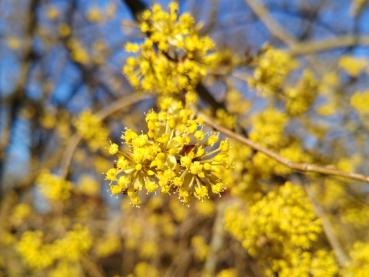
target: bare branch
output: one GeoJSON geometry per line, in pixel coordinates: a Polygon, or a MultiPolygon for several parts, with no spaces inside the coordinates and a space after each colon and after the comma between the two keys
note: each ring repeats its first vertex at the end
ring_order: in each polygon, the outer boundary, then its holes
{"type": "Polygon", "coordinates": [[[333,227],[331,223],[324,210],[316,199],[315,195],[311,188],[311,186],[305,186],[305,190],[309,199],[312,204],[315,211],[318,217],[320,218],[324,232],[332,248],[334,253],[340,266],[345,266],[348,261],[348,258],[344,250],[335,234],[333,227]]]}
{"type": "Polygon", "coordinates": [[[255,142],[216,123],[214,119],[200,113],[199,115],[204,121],[208,125],[221,132],[229,137],[262,153],[276,161],[288,167],[297,171],[306,172],[318,173],[326,175],[330,175],[349,179],[369,183],[369,176],[363,175],[358,173],[354,173],[346,172],[342,171],[330,166],[321,166],[313,164],[293,162],[283,157],[277,153],[255,142]]]}
{"type": "Polygon", "coordinates": [[[296,42],[295,38],[286,31],[285,30],[278,22],[271,17],[269,12],[260,1],[254,0],[245,0],[245,1],[251,9],[260,19],[268,29],[271,33],[274,36],[289,46],[293,46],[296,42]]]}
{"type": "MultiPolygon", "coordinates": [[[[96,114],[101,121],[118,111],[130,106],[141,101],[152,97],[153,96],[142,94],[135,93],[130,95],[123,97],[119,100],[114,102],[110,105],[106,107],[101,110],[96,114]]],[[[65,153],[61,163],[61,176],[66,177],[68,173],[70,165],[73,159],[74,154],[82,138],[76,133],[69,141],[67,145],[65,153]]]]}
{"type": "Polygon", "coordinates": [[[314,54],[331,50],[353,46],[364,46],[369,47],[369,36],[364,36],[360,37],[348,35],[349,36],[342,36],[338,37],[319,40],[315,41],[311,41],[299,42],[293,45],[290,49],[290,53],[297,56],[302,55],[314,54]]]}

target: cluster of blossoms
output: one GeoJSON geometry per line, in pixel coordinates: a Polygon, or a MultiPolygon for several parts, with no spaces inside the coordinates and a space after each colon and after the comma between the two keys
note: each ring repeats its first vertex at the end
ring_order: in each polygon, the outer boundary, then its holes
{"type": "Polygon", "coordinates": [[[349,76],[353,77],[357,77],[362,73],[366,71],[369,73],[369,64],[367,59],[361,57],[349,56],[345,55],[340,58],[338,63],[338,67],[345,71],[349,76]]]}
{"type": "Polygon", "coordinates": [[[77,224],[73,229],[67,232],[65,236],[50,243],[44,243],[43,238],[44,234],[40,231],[27,231],[23,233],[21,239],[16,245],[16,249],[19,254],[27,265],[35,271],[44,269],[50,266],[55,262],[64,263],[62,262],[77,263],[80,259],[92,246],[92,238],[88,229],[77,224]]]}
{"type": "Polygon", "coordinates": [[[292,58],[286,51],[275,49],[269,46],[265,46],[256,61],[256,67],[254,71],[253,75],[248,78],[248,82],[249,86],[266,95],[272,95],[280,91],[288,75],[292,70],[296,69],[298,65],[297,61],[292,58]]]}
{"type": "Polygon", "coordinates": [[[213,42],[208,36],[200,36],[193,17],[189,13],[184,13],[178,16],[178,3],[172,2],[169,6],[169,12],[162,10],[161,6],[157,4],[153,6],[152,11],[146,10],[142,15],[142,21],[139,29],[148,36],[142,44],[130,43],[126,43],[126,51],[136,53],[138,55],[129,57],[123,69],[123,71],[133,86],[140,90],[149,91],[154,91],[161,94],[176,93],[180,93],[184,91],[191,91],[206,74],[209,69],[217,63],[218,57],[216,53],[212,53],[215,47],[213,42]]]}
{"type": "Polygon", "coordinates": [[[287,259],[274,260],[272,263],[272,269],[266,270],[266,276],[275,276],[275,272],[278,272],[278,276],[283,277],[291,277],[310,276],[319,277],[336,276],[338,272],[338,266],[332,253],[325,250],[320,250],[313,252],[296,250],[296,251],[290,253],[287,259]]]}
{"type": "Polygon", "coordinates": [[[229,167],[229,161],[227,157],[229,146],[227,140],[219,141],[219,135],[215,133],[206,133],[200,119],[195,117],[191,109],[183,107],[181,102],[170,98],[161,103],[161,112],[151,111],[147,113],[146,120],[148,132],[139,134],[127,128],[122,137],[125,143],[125,148],[120,152],[117,144],[111,144],[110,153],[118,155],[115,167],[108,170],[105,178],[110,181],[111,190],[113,194],[119,194],[126,191],[134,205],[138,205],[140,201],[139,192],[144,189],[149,193],[154,192],[159,188],[162,193],[177,192],[180,200],[188,204],[192,195],[201,200],[209,197],[209,193],[220,194],[226,187],[220,177],[229,167]]]}
{"type": "Polygon", "coordinates": [[[311,71],[306,70],[303,74],[301,79],[297,83],[296,85],[291,87],[287,87],[284,93],[285,101],[285,108],[287,113],[292,116],[297,116],[302,114],[308,111],[311,106],[314,102],[316,97],[318,85],[317,81],[315,80],[311,71]]]}
{"type": "MultiPolygon", "coordinates": [[[[274,108],[270,107],[251,117],[252,127],[250,133],[250,138],[254,141],[259,143],[277,152],[282,156],[294,162],[309,162],[309,156],[304,153],[300,142],[287,135],[284,129],[287,127],[288,119],[287,115],[274,108]]],[[[251,171],[257,171],[257,174],[265,178],[271,176],[271,174],[275,173],[279,175],[285,175],[291,172],[289,168],[271,159],[262,153],[258,152],[251,156],[252,163],[249,165],[254,169],[251,171]]]]}
{"type": "Polygon", "coordinates": [[[77,132],[87,143],[89,147],[92,151],[96,151],[99,149],[104,149],[108,140],[109,134],[109,130],[103,126],[101,121],[98,116],[93,114],[90,110],[85,110],[87,111],[82,112],[79,116],[75,121],[75,125],[77,132]]]}
{"type": "Polygon", "coordinates": [[[369,89],[368,91],[358,92],[354,93],[351,98],[351,104],[359,113],[364,114],[369,114],[369,89]]]}
{"type": "MultiPolygon", "coordinates": [[[[293,261],[292,257],[298,253],[302,253],[310,249],[317,240],[321,232],[321,227],[320,222],[314,213],[313,208],[305,194],[303,189],[294,184],[287,182],[282,186],[271,191],[261,198],[250,205],[246,211],[238,205],[230,207],[226,210],[225,217],[225,228],[242,243],[243,247],[247,250],[250,255],[260,258],[261,261],[273,261],[272,265],[263,265],[267,271],[276,272],[293,268],[292,265],[284,265],[287,260],[289,264],[293,261]]],[[[302,254],[297,256],[306,259],[308,254],[302,254]]],[[[311,257],[306,262],[313,262],[311,257]]]]}
{"type": "Polygon", "coordinates": [[[40,191],[45,198],[51,201],[62,201],[67,200],[70,196],[72,188],[72,183],[57,175],[53,174],[48,171],[43,171],[39,176],[37,180],[38,186],[40,190],[40,191]]]}
{"type": "Polygon", "coordinates": [[[368,276],[369,274],[369,245],[368,243],[360,242],[355,242],[350,252],[350,256],[351,260],[345,267],[343,271],[343,276],[354,277],[358,276],[361,277],[368,276]]]}

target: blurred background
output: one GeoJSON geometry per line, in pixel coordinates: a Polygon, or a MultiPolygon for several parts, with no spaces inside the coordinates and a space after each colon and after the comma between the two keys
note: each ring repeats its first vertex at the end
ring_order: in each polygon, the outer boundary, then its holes
{"type": "MultiPolygon", "coordinates": [[[[228,268],[237,268],[221,276],[262,276],[254,266],[254,258],[245,253],[238,242],[225,235],[222,253],[214,266],[208,257],[212,234],[216,229],[217,207],[212,200],[196,203],[189,208],[166,197],[149,199],[140,209],[130,207],[124,195],[119,197],[111,196],[104,174],[113,162],[103,149],[89,144],[76,136],[76,120],[82,111],[88,110],[97,113],[135,92],[121,70],[128,55],[124,49],[125,42],[141,42],[145,35],[140,32],[138,20],[142,11],[157,3],[166,8],[170,1],[100,0],[0,0],[0,241],[0,276],[125,276],[131,273],[135,276],[201,276],[205,263],[211,277],[228,268]],[[14,246],[27,230],[42,230],[42,237],[32,234],[25,249],[39,249],[34,244],[50,243],[61,238],[73,245],[74,239],[90,243],[83,255],[66,262],[60,259],[43,267],[41,260],[46,259],[47,251],[36,250],[41,256],[31,253],[28,263],[21,259],[14,246]],[[68,198],[68,204],[53,203],[44,198],[38,186],[40,173],[46,171],[65,177],[75,191],[68,198]],[[81,228],[87,226],[90,234],[85,234],[81,228]]],[[[249,87],[246,79],[252,68],[249,62],[259,55],[262,48],[268,45],[288,51],[298,59],[302,69],[308,67],[314,71],[320,89],[311,108],[299,117],[291,117],[286,133],[296,136],[306,153],[314,153],[315,161],[330,164],[339,164],[342,168],[369,174],[369,168],[365,162],[369,154],[369,113],[359,113],[352,105],[352,96],[358,91],[369,90],[369,2],[364,0],[298,0],[294,1],[194,0],[178,0],[180,13],[189,12],[199,24],[200,33],[211,37],[215,42],[216,48],[225,54],[220,70],[211,73],[202,83],[203,90],[199,91],[200,107],[209,110],[226,107],[226,95],[230,89],[239,91],[246,102],[245,111],[240,117],[245,128],[251,128],[248,118],[272,103],[277,108],[281,106],[278,97],[267,99],[249,87]]],[[[126,126],[139,131],[145,129],[144,113],[156,104],[153,98],[134,103],[123,111],[113,113],[105,118],[101,133],[108,132],[110,141],[119,143],[121,133],[126,126]]],[[[349,203],[352,213],[368,212],[367,185],[353,188],[344,183],[354,201],[349,203]]],[[[361,234],[366,237],[367,215],[362,214],[360,218],[362,224],[346,229],[357,232],[354,239],[344,235],[348,245],[361,234]]],[[[340,214],[341,207],[330,202],[328,210],[332,216],[340,214]]],[[[65,255],[78,252],[75,248],[61,248],[65,255]]],[[[49,176],[50,182],[61,183],[49,176]]]]}

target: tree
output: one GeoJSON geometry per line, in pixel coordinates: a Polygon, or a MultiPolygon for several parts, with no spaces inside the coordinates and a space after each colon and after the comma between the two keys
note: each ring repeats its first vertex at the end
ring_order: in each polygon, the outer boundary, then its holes
{"type": "Polygon", "coordinates": [[[149,4],[140,0],[97,2],[28,0],[27,4],[17,1],[2,2],[1,103],[0,179],[1,183],[0,238],[0,272],[5,276],[278,276],[366,276],[369,272],[368,203],[367,188],[369,181],[367,159],[369,100],[367,77],[369,69],[366,29],[367,1],[354,1],[348,4],[335,1],[203,1],[185,1],[149,4]]]}

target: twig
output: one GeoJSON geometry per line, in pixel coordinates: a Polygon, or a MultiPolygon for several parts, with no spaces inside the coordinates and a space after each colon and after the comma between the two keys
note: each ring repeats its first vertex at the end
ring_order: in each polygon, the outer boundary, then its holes
{"type": "Polygon", "coordinates": [[[318,217],[320,218],[324,232],[334,252],[338,262],[340,266],[345,266],[348,261],[348,258],[345,252],[336,236],[330,221],[323,209],[316,199],[315,195],[316,194],[312,191],[311,186],[305,186],[305,190],[309,199],[312,204],[315,211],[318,217]]]}
{"type": "Polygon", "coordinates": [[[219,251],[222,247],[224,238],[224,223],[223,225],[225,208],[229,206],[229,201],[225,200],[217,205],[217,212],[214,224],[212,233],[213,235],[211,240],[209,249],[209,253],[206,260],[204,268],[204,277],[210,277],[215,275],[215,273],[217,262],[219,251]]]}
{"type": "Polygon", "coordinates": [[[369,176],[363,175],[358,173],[354,173],[346,172],[342,171],[330,166],[321,166],[313,164],[293,162],[283,157],[277,153],[263,146],[256,143],[249,139],[226,128],[216,123],[215,124],[215,120],[205,115],[200,113],[199,115],[204,121],[208,125],[221,132],[229,137],[234,139],[239,142],[252,148],[253,149],[262,153],[280,163],[292,169],[303,172],[307,172],[318,173],[328,175],[336,176],[358,181],[369,183],[369,176]]]}
{"type": "MultiPolygon", "coordinates": [[[[115,102],[96,113],[96,115],[101,121],[118,111],[132,105],[141,101],[152,97],[151,95],[137,94],[136,93],[123,97],[115,102]]],[[[61,163],[61,175],[64,179],[67,176],[69,169],[71,163],[75,152],[79,144],[82,139],[80,135],[76,134],[69,140],[67,145],[65,153],[61,163]]]]}
{"type": "Polygon", "coordinates": [[[327,51],[334,49],[348,47],[358,45],[365,46],[369,47],[369,36],[361,36],[349,35],[332,38],[325,39],[314,41],[309,41],[299,42],[290,34],[275,20],[271,17],[268,11],[260,1],[252,0],[245,0],[246,2],[252,10],[260,19],[272,34],[274,36],[289,46],[291,54],[296,56],[316,53],[327,51]]]}
{"type": "Polygon", "coordinates": [[[293,45],[290,49],[290,53],[297,56],[322,52],[340,48],[348,47],[357,45],[369,47],[369,36],[362,36],[360,37],[348,35],[349,36],[343,36],[332,38],[324,39],[316,41],[311,41],[299,42],[293,45]]]}
{"type": "Polygon", "coordinates": [[[278,22],[271,17],[268,11],[261,2],[260,0],[245,0],[245,1],[251,9],[260,19],[272,34],[274,36],[289,46],[293,46],[296,42],[295,38],[286,31],[285,30],[278,22]]]}

